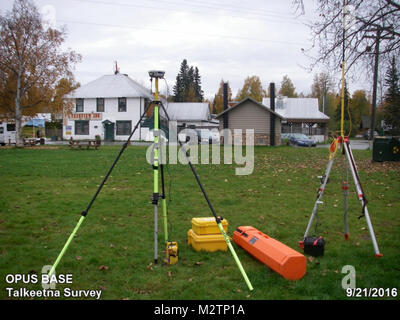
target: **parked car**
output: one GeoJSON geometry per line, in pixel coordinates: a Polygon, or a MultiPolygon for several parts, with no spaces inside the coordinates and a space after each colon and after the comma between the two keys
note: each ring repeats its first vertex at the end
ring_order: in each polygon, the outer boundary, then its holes
{"type": "Polygon", "coordinates": [[[290,134],[289,141],[290,144],[294,146],[315,147],[316,147],[316,142],[311,139],[304,134],[296,133],[292,133],[294,134],[290,134]]]}
{"type": "MultiPolygon", "coordinates": [[[[369,139],[370,131],[371,130],[368,130],[363,134],[363,138],[368,140],[369,139]]],[[[378,136],[379,135],[377,131],[374,131],[374,137],[378,136]]]]}

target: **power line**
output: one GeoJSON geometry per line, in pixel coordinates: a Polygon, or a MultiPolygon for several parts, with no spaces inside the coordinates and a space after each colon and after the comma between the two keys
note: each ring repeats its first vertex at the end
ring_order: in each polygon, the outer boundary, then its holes
{"type": "MultiPolygon", "coordinates": [[[[195,13],[192,11],[184,10],[175,8],[154,6],[149,6],[137,4],[105,1],[83,0],[72,0],[78,2],[87,3],[99,5],[108,5],[120,7],[131,7],[140,8],[161,10],[166,11],[164,10],[175,12],[186,12],[195,13]]],[[[293,21],[288,18],[283,20],[283,17],[277,16],[276,15],[256,13],[257,12],[251,13],[247,13],[254,16],[258,16],[258,20],[271,23],[279,23],[283,22],[291,24],[298,24],[302,25],[302,23],[298,21],[293,21]],[[272,19],[267,20],[263,19],[267,16],[269,16],[277,20],[270,20],[272,19]]],[[[211,12],[207,12],[207,15],[221,16],[226,17],[230,17],[250,20],[254,20],[254,18],[246,17],[242,15],[230,15],[211,12]]],[[[170,1],[162,0],[162,2],[173,4],[182,4],[170,1]]],[[[226,9],[228,8],[214,7],[208,7],[214,9],[226,9]]],[[[234,10],[233,10],[235,12],[239,12],[234,10]]]]}
{"type": "Polygon", "coordinates": [[[192,35],[208,37],[219,38],[227,38],[236,40],[240,40],[253,41],[267,43],[278,43],[290,45],[300,46],[304,46],[304,43],[276,40],[252,38],[240,36],[223,35],[213,34],[207,34],[188,32],[184,32],[182,31],[178,32],[170,30],[165,29],[161,29],[150,27],[137,26],[129,25],[111,24],[99,23],[83,21],[77,21],[58,19],[58,21],[65,23],[88,25],[103,27],[121,28],[128,29],[139,29],[155,31],[160,32],[175,33],[179,33],[185,35],[192,35]]]}
{"type": "Polygon", "coordinates": [[[146,1],[158,2],[162,2],[166,3],[182,5],[183,4],[187,6],[197,6],[203,8],[220,9],[237,12],[243,13],[244,12],[250,13],[258,15],[263,14],[270,16],[282,18],[292,18],[291,15],[284,14],[274,11],[255,9],[248,8],[235,6],[218,3],[213,3],[198,1],[182,2],[173,2],[165,0],[148,0],[146,1]]]}

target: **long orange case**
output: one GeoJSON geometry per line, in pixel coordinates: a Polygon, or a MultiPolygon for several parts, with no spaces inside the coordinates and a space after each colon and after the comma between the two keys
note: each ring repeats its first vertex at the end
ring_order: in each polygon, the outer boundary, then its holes
{"type": "Polygon", "coordinates": [[[261,262],[288,280],[299,280],[306,274],[306,260],[305,256],[282,243],[272,238],[253,227],[249,226],[240,226],[233,232],[233,241],[244,249],[261,262]]]}

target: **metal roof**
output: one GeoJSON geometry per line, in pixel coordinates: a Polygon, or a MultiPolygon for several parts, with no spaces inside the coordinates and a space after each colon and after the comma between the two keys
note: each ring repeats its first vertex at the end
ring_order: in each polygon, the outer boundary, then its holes
{"type": "Polygon", "coordinates": [[[164,105],[169,116],[170,120],[181,121],[209,121],[211,117],[209,109],[209,104],[200,102],[169,102],[164,105]]]}
{"type": "MultiPolygon", "coordinates": [[[[330,118],[326,115],[318,110],[318,98],[299,98],[277,97],[275,100],[275,112],[279,113],[281,116],[287,120],[293,119],[318,120],[328,121],[330,118]]],[[[263,98],[262,104],[270,108],[270,98],[263,98]]]]}
{"type": "Polygon", "coordinates": [[[124,74],[119,73],[111,75],[105,75],[82,86],[76,89],[68,95],[72,98],[106,98],[129,97],[142,97],[150,99],[153,99],[150,90],[141,85],[126,75],[124,74]]]}

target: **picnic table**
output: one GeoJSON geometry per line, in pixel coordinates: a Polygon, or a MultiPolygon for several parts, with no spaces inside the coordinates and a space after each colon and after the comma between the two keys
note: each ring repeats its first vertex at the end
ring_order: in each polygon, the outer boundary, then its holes
{"type": "Polygon", "coordinates": [[[76,148],[77,149],[81,149],[82,147],[86,147],[86,149],[90,149],[91,147],[97,150],[100,145],[100,140],[87,140],[85,141],[75,140],[71,137],[70,141],[69,142],[69,148],[72,149],[76,148]]]}
{"type": "Polygon", "coordinates": [[[39,140],[35,138],[25,138],[23,142],[24,144],[24,146],[33,146],[41,142],[39,141],[41,140],[39,140]]]}

